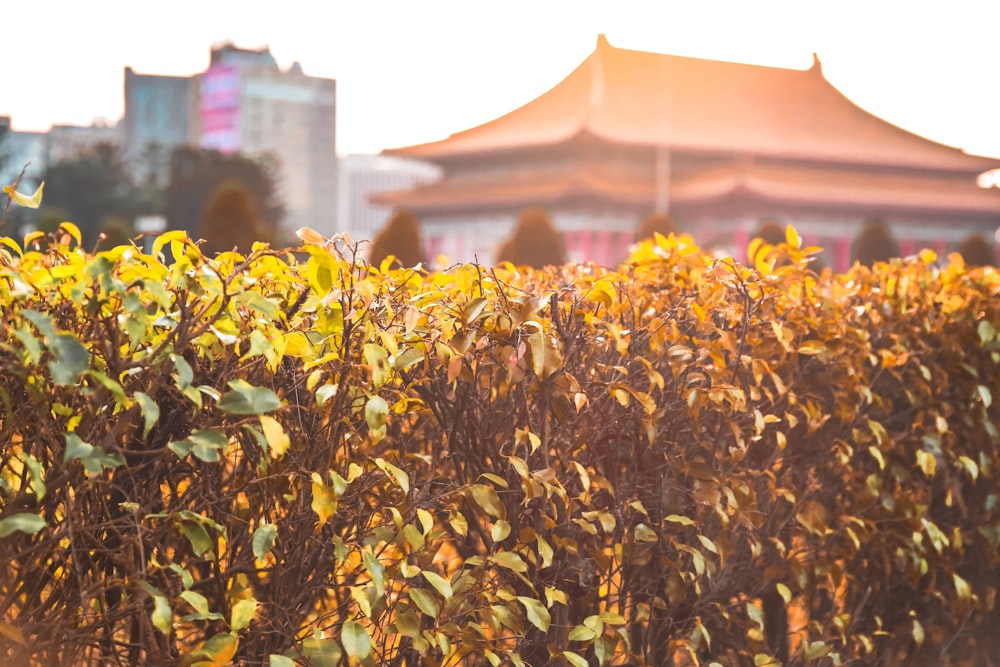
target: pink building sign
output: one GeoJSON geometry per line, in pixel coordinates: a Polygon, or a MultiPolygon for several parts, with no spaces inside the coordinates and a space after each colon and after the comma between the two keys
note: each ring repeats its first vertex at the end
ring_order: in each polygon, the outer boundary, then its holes
{"type": "Polygon", "coordinates": [[[216,149],[226,153],[238,152],[241,144],[240,137],[241,96],[239,71],[236,67],[224,65],[213,65],[202,75],[200,101],[201,147],[216,149]]]}

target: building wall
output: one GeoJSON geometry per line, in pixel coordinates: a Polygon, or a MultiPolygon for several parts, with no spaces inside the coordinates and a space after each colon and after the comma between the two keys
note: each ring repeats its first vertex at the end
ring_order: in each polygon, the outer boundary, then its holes
{"type": "Polygon", "coordinates": [[[278,191],[286,206],[285,226],[290,230],[307,225],[324,234],[331,235],[337,231],[336,86],[335,80],[306,76],[297,64],[285,71],[280,70],[269,52],[223,47],[212,51],[212,65],[201,79],[200,145],[227,151],[236,150],[253,155],[271,154],[278,163],[278,191]]]}
{"type": "Polygon", "coordinates": [[[372,240],[392,215],[391,207],[372,204],[368,197],[375,193],[407,189],[417,185],[435,180],[440,176],[440,170],[436,167],[425,163],[377,155],[353,154],[339,158],[339,189],[338,216],[339,230],[348,233],[355,241],[372,240]]]}
{"type": "Polygon", "coordinates": [[[123,147],[121,125],[112,125],[104,121],[96,121],[89,126],[80,126],[61,124],[52,126],[47,135],[47,148],[46,163],[55,164],[61,161],[70,160],[81,156],[100,144],[108,144],[123,147]]]}
{"type": "Polygon", "coordinates": [[[136,74],[130,67],[125,67],[124,105],[125,111],[120,125],[123,144],[127,160],[139,180],[150,178],[163,185],[168,176],[170,154],[174,148],[192,144],[193,135],[191,105],[191,99],[194,80],[190,77],[136,74]]]}

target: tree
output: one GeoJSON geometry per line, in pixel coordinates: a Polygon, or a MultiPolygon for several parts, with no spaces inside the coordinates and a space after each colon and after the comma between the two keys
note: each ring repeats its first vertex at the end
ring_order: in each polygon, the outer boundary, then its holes
{"type": "Polygon", "coordinates": [[[130,240],[134,234],[133,226],[127,219],[117,216],[108,216],[101,221],[97,250],[102,251],[111,249],[120,245],[128,245],[130,240]]]}
{"type": "Polygon", "coordinates": [[[958,248],[957,252],[961,255],[967,266],[971,267],[992,266],[996,266],[996,260],[992,246],[982,234],[974,234],[967,237],[958,248]]]}
{"type": "Polygon", "coordinates": [[[407,209],[397,209],[372,242],[369,257],[369,263],[377,267],[390,255],[396,257],[395,266],[411,267],[421,263],[426,263],[426,258],[423,251],[419,221],[414,213],[407,209]]]}
{"type": "Polygon", "coordinates": [[[275,168],[264,159],[253,159],[239,154],[229,155],[217,151],[186,147],[181,147],[174,150],[171,156],[169,180],[166,191],[165,213],[169,228],[187,230],[195,239],[203,235],[200,226],[209,201],[224,183],[239,183],[251,200],[261,226],[274,238],[280,233],[284,209],[276,190],[275,168]]]}
{"type": "Polygon", "coordinates": [[[512,235],[499,247],[497,258],[498,262],[508,261],[517,266],[528,266],[534,268],[542,268],[549,265],[560,265],[566,262],[562,239],[547,213],[542,207],[533,206],[525,209],[521,212],[512,235]]]}
{"type": "Polygon", "coordinates": [[[876,218],[867,221],[862,228],[852,244],[852,262],[858,262],[864,266],[871,267],[874,263],[887,261],[894,257],[898,257],[900,252],[898,243],[884,220],[876,218]]]}
{"type": "Polygon", "coordinates": [[[650,240],[654,239],[656,233],[666,236],[677,233],[677,223],[669,213],[657,211],[645,216],[638,227],[635,234],[635,241],[640,242],[644,240],[650,240]]]}
{"type": "Polygon", "coordinates": [[[65,219],[73,222],[81,231],[83,246],[90,248],[96,243],[102,220],[109,216],[118,216],[130,219],[133,215],[131,200],[132,187],[125,164],[117,147],[113,144],[101,143],[73,159],[61,161],[49,166],[44,173],[45,195],[39,217],[44,219],[46,210],[56,209],[65,213],[65,219]]]}
{"type": "Polygon", "coordinates": [[[248,252],[255,241],[274,242],[272,231],[263,225],[257,214],[252,196],[239,181],[226,181],[219,186],[210,198],[200,219],[201,236],[204,240],[203,250],[208,253],[217,253],[237,249],[243,252],[248,252]]]}

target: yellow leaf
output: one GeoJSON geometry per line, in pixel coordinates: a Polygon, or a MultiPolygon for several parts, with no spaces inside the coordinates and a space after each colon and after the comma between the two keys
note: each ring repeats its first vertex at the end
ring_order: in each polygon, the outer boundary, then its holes
{"type": "Polygon", "coordinates": [[[5,186],[3,190],[10,198],[14,203],[27,208],[38,209],[41,203],[44,185],[44,181],[39,184],[37,189],[33,195],[27,196],[14,190],[12,186],[5,186]]]}
{"type": "Polygon", "coordinates": [[[283,429],[282,425],[275,419],[266,415],[260,415],[259,418],[261,424],[262,430],[269,447],[269,453],[272,459],[277,460],[282,458],[287,451],[290,445],[290,439],[283,429]]]}

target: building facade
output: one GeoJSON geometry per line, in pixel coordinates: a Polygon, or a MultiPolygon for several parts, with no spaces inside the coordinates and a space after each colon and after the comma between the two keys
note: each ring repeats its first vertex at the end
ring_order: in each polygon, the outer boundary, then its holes
{"type": "Polygon", "coordinates": [[[878,216],[890,224],[905,253],[926,246],[946,250],[972,232],[991,236],[1000,223],[1000,189],[978,187],[977,176],[1000,165],[1000,159],[973,156],[903,130],[857,107],[825,79],[818,57],[808,70],[792,70],[697,59],[615,48],[601,35],[593,53],[560,83],[537,99],[497,119],[436,142],[388,150],[385,154],[430,162],[442,168],[442,177],[432,184],[375,197],[377,204],[412,208],[422,220],[427,245],[460,261],[491,261],[498,242],[507,236],[520,210],[529,205],[544,205],[563,234],[570,259],[613,265],[623,257],[641,217],[655,210],[668,211],[704,245],[726,245],[741,259],[752,230],[766,217],[795,225],[807,242],[827,248],[827,263],[841,270],[849,264],[851,241],[865,220],[878,216]]]}
{"type": "Polygon", "coordinates": [[[337,231],[336,81],[306,75],[298,63],[282,71],[267,48],[252,50],[227,44],[211,48],[210,65],[205,72],[188,77],[138,75],[126,67],[124,133],[126,150],[133,164],[151,164],[159,157],[164,179],[171,150],[180,145],[190,145],[255,156],[267,156],[277,164],[278,190],[286,209],[285,227],[292,229],[307,225],[329,235],[337,231]]]}
{"type": "Polygon", "coordinates": [[[370,196],[380,193],[403,190],[434,181],[440,176],[440,169],[425,163],[379,155],[352,154],[339,158],[339,206],[338,217],[342,231],[347,232],[356,241],[372,240],[392,215],[392,208],[375,204],[370,201],[370,196]]]}
{"type": "Polygon", "coordinates": [[[124,69],[124,115],[120,124],[122,129],[122,139],[127,159],[138,180],[152,182],[162,187],[168,179],[170,155],[173,149],[180,146],[197,145],[197,139],[193,124],[197,109],[197,99],[191,77],[138,74],[130,66],[124,69]]]}

